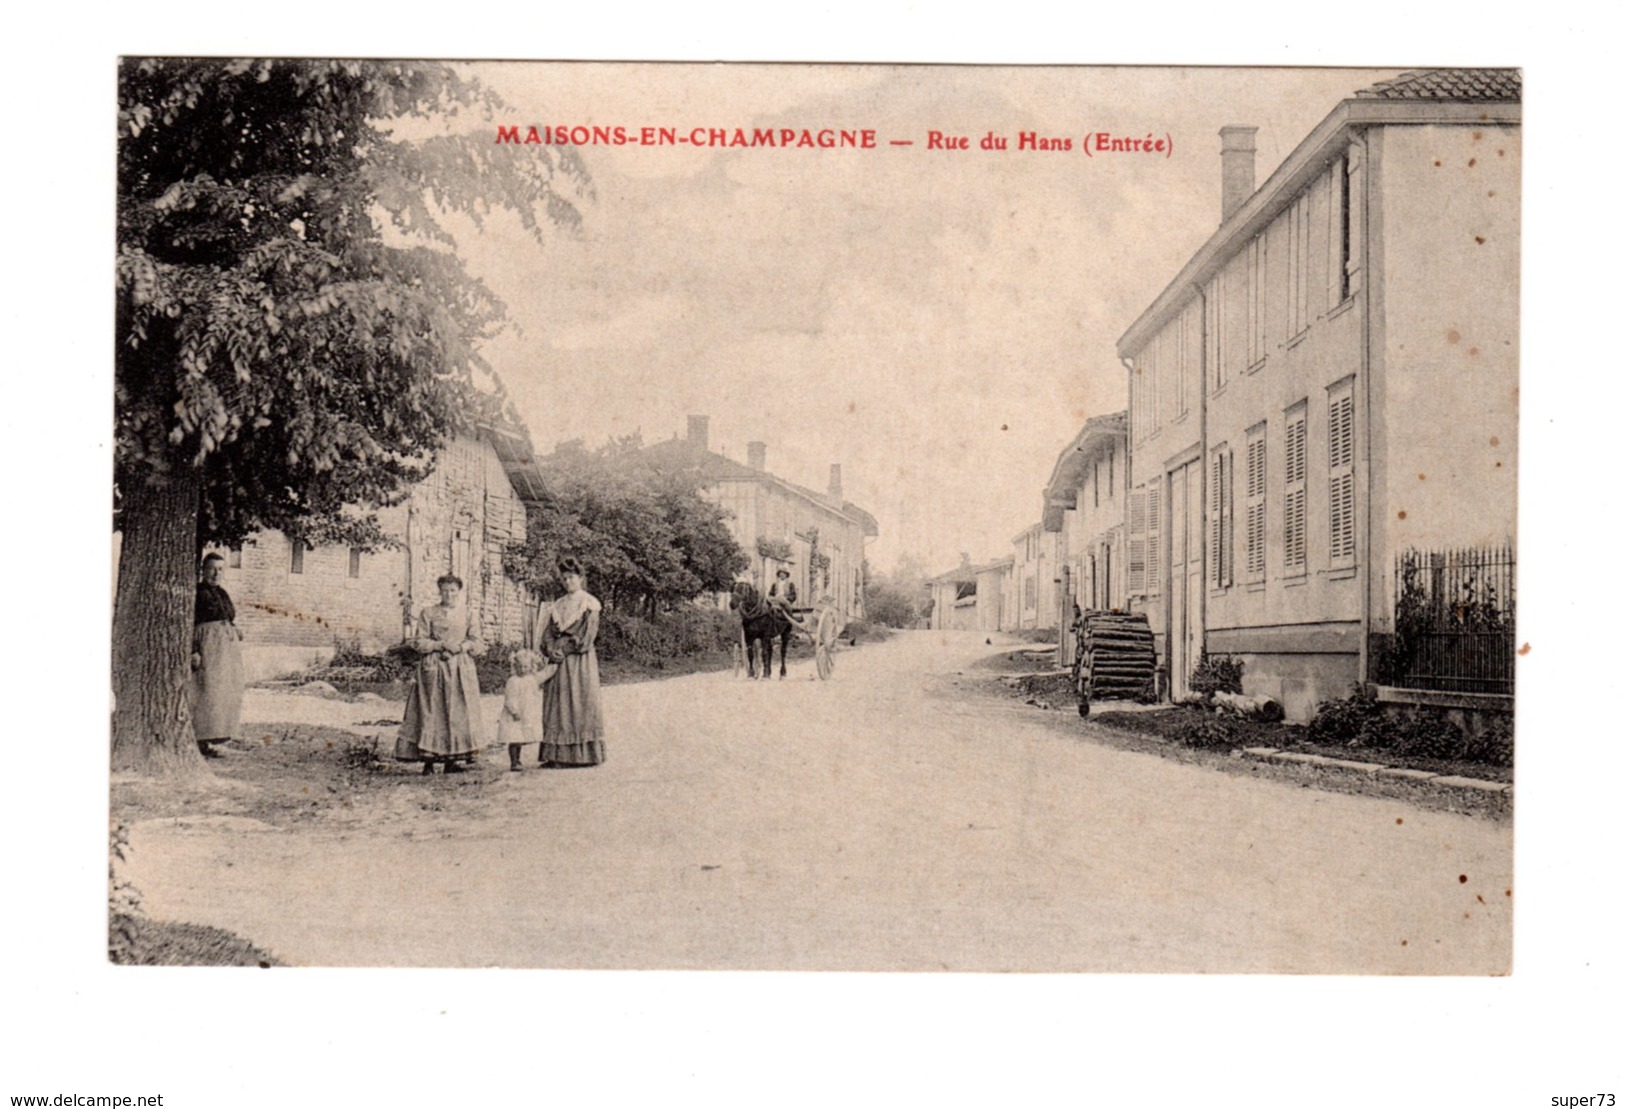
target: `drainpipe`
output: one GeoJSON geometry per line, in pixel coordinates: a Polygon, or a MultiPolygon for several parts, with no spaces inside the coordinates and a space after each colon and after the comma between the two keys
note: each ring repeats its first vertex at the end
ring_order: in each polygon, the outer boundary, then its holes
{"type": "MultiPolygon", "coordinates": [[[[1201,623],[1200,651],[1203,656],[1207,653],[1208,631],[1207,608],[1210,553],[1207,548],[1208,526],[1208,513],[1214,509],[1208,502],[1208,495],[1212,482],[1209,474],[1207,385],[1208,379],[1208,305],[1205,289],[1198,284],[1191,287],[1201,306],[1200,319],[1199,358],[1199,470],[1203,484],[1201,502],[1204,506],[1199,537],[1201,552],[1202,577],[1199,595],[1199,611],[1201,623]]],[[[1222,544],[1222,519],[1220,523],[1222,544]]]]}
{"type": "MultiPolygon", "coordinates": [[[[1368,131],[1356,131],[1363,139],[1359,171],[1363,179],[1361,202],[1361,283],[1359,294],[1362,300],[1361,389],[1363,400],[1357,420],[1359,449],[1362,456],[1357,463],[1357,483],[1363,489],[1362,506],[1363,558],[1358,550],[1356,555],[1364,581],[1358,667],[1359,680],[1364,685],[1371,684],[1370,651],[1370,629],[1372,622],[1373,588],[1379,579],[1372,542],[1371,426],[1372,308],[1373,284],[1377,278],[1373,264],[1371,211],[1373,203],[1375,174],[1374,155],[1368,131]]],[[[1343,189],[1349,188],[1351,183],[1345,174],[1343,189]]]]}

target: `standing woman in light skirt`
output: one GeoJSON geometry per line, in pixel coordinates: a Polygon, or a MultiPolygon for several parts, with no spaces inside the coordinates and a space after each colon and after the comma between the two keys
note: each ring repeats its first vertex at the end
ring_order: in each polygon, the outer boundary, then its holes
{"type": "Polygon", "coordinates": [[[209,758],[221,757],[213,747],[234,737],[239,725],[245,684],[241,648],[242,634],[235,624],[235,608],[227,591],[219,584],[225,562],[219,554],[211,553],[204,558],[196,593],[189,696],[194,734],[200,753],[209,758]]]}

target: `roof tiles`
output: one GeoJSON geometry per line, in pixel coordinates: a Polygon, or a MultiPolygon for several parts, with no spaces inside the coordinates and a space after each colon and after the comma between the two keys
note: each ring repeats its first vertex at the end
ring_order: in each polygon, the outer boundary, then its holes
{"type": "Polygon", "coordinates": [[[1490,69],[1449,68],[1408,72],[1391,80],[1378,82],[1355,93],[1355,97],[1370,99],[1407,99],[1493,101],[1521,101],[1521,71],[1517,69],[1490,69]]]}

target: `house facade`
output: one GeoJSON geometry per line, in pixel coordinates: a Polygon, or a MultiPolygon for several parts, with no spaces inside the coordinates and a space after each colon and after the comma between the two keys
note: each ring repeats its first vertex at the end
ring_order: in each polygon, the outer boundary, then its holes
{"type": "Polygon", "coordinates": [[[400,642],[422,608],[438,602],[437,578],[450,571],[464,580],[466,598],[488,643],[524,643],[532,633],[537,603],[527,590],[504,575],[501,556],[507,545],[524,542],[526,523],[522,490],[533,493],[539,480],[527,438],[520,432],[483,427],[453,438],[443,449],[430,476],[402,503],[378,511],[381,528],[394,545],[374,552],[339,546],[312,547],[274,531],[258,532],[239,547],[219,550],[226,564],[221,583],[233,598],[244,639],[244,662],[251,680],[293,672],[326,660],[343,644],[374,654],[400,642]]]}
{"type": "Polygon", "coordinates": [[[1059,532],[1047,530],[1039,521],[1012,538],[1012,556],[1006,596],[1004,626],[1006,630],[1054,629],[1057,625],[1060,608],[1060,577],[1059,532]]]}
{"type": "Polygon", "coordinates": [[[879,535],[875,517],[844,498],[841,465],[831,463],[827,490],[818,492],[776,476],[766,469],[766,444],[755,440],[747,445],[747,462],[742,464],[710,449],[709,418],[702,415],[688,416],[687,435],[643,448],[642,461],[661,470],[696,470],[703,483],[704,495],[728,513],[728,528],[751,561],[751,575],[765,587],[773,583],[780,568],[789,571],[801,604],[808,605],[826,590],[849,619],[863,617],[863,570],[866,541],[879,535]]]}
{"type": "Polygon", "coordinates": [[[1414,674],[1426,636],[1413,618],[1427,610],[1460,623],[1464,597],[1484,627],[1510,631],[1517,427],[1521,82],[1511,70],[1441,70],[1403,75],[1345,99],[1257,190],[1253,189],[1253,127],[1222,130],[1222,221],[1217,231],[1118,341],[1130,382],[1127,589],[1132,605],[1149,613],[1169,689],[1181,694],[1202,651],[1240,656],[1246,692],[1276,697],[1297,721],[1357,683],[1428,688],[1437,703],[1510,696],[1510,658],[1502,679],[1495,659],[1439,658],[1435,676],[1414,674]]]}
{"type": "Polygon", "coordinates": [[[1058,619],[1061,665],[1072,665],[1076,651],[1072,639],[1072,607],[1085,611],[1123,609],[1127,603],[1124,521],[1128,442],[1128,413],[1121,412],[1090,418],[1058,456],[1043,495],[1042,528],[1056,536],[1056,555],[1060,576],[1058,619]]]}

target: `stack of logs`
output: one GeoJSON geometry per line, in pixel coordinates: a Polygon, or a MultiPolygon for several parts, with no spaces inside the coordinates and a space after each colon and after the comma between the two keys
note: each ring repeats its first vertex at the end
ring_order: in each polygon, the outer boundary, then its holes
{"type": "Polygon", "coordinates": [[[1082,700],[1136,698],[1155,677],[1156,659],[1153,635],[1147,616],[1142,613],[1125,614],[1092,609],[1083,614],[1078,633],[1077,691],[1082,700]]]}

